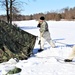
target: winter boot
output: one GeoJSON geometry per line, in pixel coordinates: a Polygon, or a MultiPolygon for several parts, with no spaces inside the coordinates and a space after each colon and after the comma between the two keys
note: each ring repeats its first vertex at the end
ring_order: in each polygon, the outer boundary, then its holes
{"type": "Polygon", "coordinates": [[[63,61],[68,62],[72,62],[72,60],[70,59],[66,59],[63,61]]]}
{"type": "Polygon", "coordinates": [[[41,48],[37,51],[40,52],[44,50],[45,49],[41,49],[41,48]]]}

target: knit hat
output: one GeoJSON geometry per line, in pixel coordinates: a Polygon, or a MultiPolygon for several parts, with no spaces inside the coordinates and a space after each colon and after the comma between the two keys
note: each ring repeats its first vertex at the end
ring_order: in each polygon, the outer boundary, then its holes
{"type": "Polygon", "coordinates": [[[45,17],[41,16],[40,19],[41,20],[45,20],[45,17]]]}

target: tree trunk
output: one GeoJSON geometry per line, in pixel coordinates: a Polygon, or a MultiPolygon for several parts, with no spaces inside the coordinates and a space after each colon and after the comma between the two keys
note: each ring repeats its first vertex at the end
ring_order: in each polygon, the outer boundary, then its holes
{"type": "Polygon", "coordinates": [[[6,11],[7,17],[7,21],[9,24],[9,18],[10,20],[9,13],[9,9],[8,4],[8,0],[4,0],[6,1],[6,11]]]}
{"type": "Polygon", "coordinates": [[[10,0],[10,24],[12,24],[12,0],[10,0]]]}

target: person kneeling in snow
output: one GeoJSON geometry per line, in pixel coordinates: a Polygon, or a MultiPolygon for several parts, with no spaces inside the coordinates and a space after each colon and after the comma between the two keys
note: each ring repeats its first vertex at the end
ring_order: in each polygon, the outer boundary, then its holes
{"type": "Polygon", "coordinates": [[[50,44],[53,49],[55,47],[55,45],[52,40],[50,36],[50,35],[47,22],[46,22],[44,17],[42,16],[41,16],[37,27],[40,27],[40,49],[38,50],[39,52],[44,50],[44,46],[45,40],[50,44]]]}
{"type": "Polygon", "coordinates": [[[72,62],[72,61],[75,57],[75,44],[72,48],[72,52],[67,59],[63,60],[66,62],[72,62]]]}

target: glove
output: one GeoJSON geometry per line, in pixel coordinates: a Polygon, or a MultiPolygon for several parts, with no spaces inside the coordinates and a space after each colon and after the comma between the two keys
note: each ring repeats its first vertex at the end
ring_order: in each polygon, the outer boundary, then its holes
{"type": "Polygon", "coordinates": [[[36,26],[40,28],[40,23],[36,26]]]}

